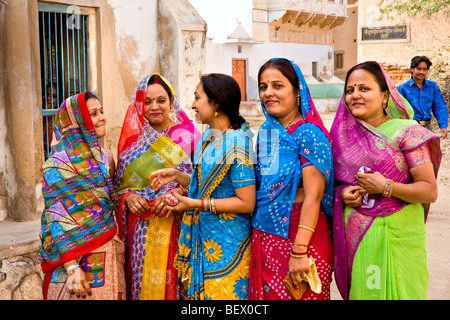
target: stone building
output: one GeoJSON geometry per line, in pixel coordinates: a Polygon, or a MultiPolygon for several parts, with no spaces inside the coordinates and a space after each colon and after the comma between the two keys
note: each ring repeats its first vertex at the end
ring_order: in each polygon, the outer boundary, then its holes
{"type": "Polygon", "coordinates": [[[442,13],[437,13],[430,16],[418,15],[412,18],[405,15],[393,15],[389,18],[381,15],[379,8],[379,1],[361,0],[348,0],[347,11],[348,19],[342,24],[334,29],[335,66],[334,74],[343,79],[347,71],[354,65],[363,61],[374,60],[380,62],[390,74],[396,84],[402,83],[410,78],[410,59],[418,55],[426,55],[433,61],[443,49],[448,52],[450,32],[450,18],[442,13]]]}
{"type": "Polygon", "coordinates": [[[0,5],[0,238],[0,299],[40,299],[41,276],[38,255],[39,221],[43,207],[41,192],[42,171],[41,166],[45,159],[53,114],[65,97],[88,90],[97,94],[103,106],[107,120],[107,134],[101,143],[116,154],[116,147],[125,113],[138,81],[144,76],[153,72],[160,72],[173,84],[181,104],[185,108],[190,105],[192,95],[200,75],[205,72],[204,53],[206,33],[206,24],[187,0],[138,0],[134,1],[118,0],[1,0],[0,5]]]}

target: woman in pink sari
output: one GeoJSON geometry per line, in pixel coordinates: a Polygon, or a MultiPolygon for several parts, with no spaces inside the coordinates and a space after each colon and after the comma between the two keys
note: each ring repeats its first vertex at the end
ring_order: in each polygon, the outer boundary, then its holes
{"type": "Polygon", "coordinates": [[[441,158],[439,138],[413,120],[413,112],[408,102],[398,92],[391,80],[378,63],[369,61],[357,65],[350,69],[346,77],[345,90],[330,132],[332,140],[336,183],[333,219],[333,240],[335,259],[335,276],[338,289],[344,299],[394,300],[399,299],[426,299],[428,284],[425,223],[430,203],[437,199],[436,178],[441,158]]]}
{"type": "Polygon", "coordinates": [[[193,170],[191,156],[201,135],[178,104],[173,88],[169,82],[157,73],[144,77],[139,84],[128,108],[118,145],[118,165],[115,182],[116,198],[118,205],[117,219],[119,227],[119,233],[126,246],[126,274],[128,295],[129,299],[172,300],[180,298],[177,280],[177,271],[172,267],[177,248],[178,232],[178,216],[174,216],[165,206],[164,196],[172,190],[181,194],[186,194],[183,187],[173,181],[156,190],[151,189],[151,182],[148,178],[153,172],[165,168],[175,168],[182,173],[191,174],[193,170]]]}

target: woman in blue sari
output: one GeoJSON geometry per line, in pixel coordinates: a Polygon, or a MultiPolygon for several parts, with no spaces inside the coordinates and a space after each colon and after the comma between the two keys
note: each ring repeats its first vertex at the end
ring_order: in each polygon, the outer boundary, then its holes
{"type": "MultiPolygon", "coordinates": [[[[179,212],[184,211],[176,260],[175,264],[180,276],[187,286],[189,299],[201,299],[240,300],[248,298],[248,290],[251,248],[251,214],[254,210],[256,194],[253,161],[253,154],[249,124],[238,114],[241,97],[239,85],[232,77],[221,74],[209,74],[203,76],[195,91],[195,99],[192,107],[196,113],[196,120],[209,125],[197,147],[194,158],[194,170],[190,180],[188,198],[174,193],[178,203],[171,208],[179,212]]],[[[182,186],[190,177],[174,170],[166,169],[151,175],[153,185],[157,188],[175,179],[182,186]]]]}
{"type": "Polygon", "coordinates": [[[286,59],[273,59],[268,61],[260,68],[258,79],[262,108],[267,119],[259,130],[257,144],[257,162],[255,166],[257,185],[257,200],[256,209],[252,219],[253,231],[250,285],[250,299],[330,299],[330,288],[333,260],[329,225],[333,196],[333,163],[328,132],[324,127],[321,119],[315,108],[306,83],[299,67],[294,63],[286,59]],[[285,280],[288,284],[285,290],[285,280]]]}

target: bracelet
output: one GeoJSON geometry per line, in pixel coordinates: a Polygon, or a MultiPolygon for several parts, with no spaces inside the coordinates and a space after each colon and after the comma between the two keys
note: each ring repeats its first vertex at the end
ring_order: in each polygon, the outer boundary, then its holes
{"type": "Polygon", "coordinates": [[[301,226],[299,223],[298,228],[302,228],[308,230],[312,232],[316,231],[315,230],[309,227],[302,225],[301,226]]]}
{"type": "Polygon", "coordinates": [[[81,267],[77,264],[73,264],[71,265],[67,268],[66,269],[66,273],[69,273],[75,269],[81,267]]]}
{"type": "Polygon", "coordinates": [[[204,200],[206,199],[202,198],[201,201],[201,207],[200,205],[201,209],[205,210],[204,209],[204,200]]]}
{"type": "Polygon", "coordinates": [[[383,196],[387,198],[390,198],[393,190],[393,186],[394,184],[393,180],[387,178],[385,187],[384,189],[383,196]]]}
{"type": "Polygon", "coordinates": [[[295,243],[295,242],[291,245],[294,246],[299,246],[303,247],[308,248],[308,245],[303,244],[299,243],[295,243]]]}
{"type": "Polygon", "coordinates": [[[212,210],[211,212],[215,214],[217,213],[215,206],[214,199],[215,198],[211,198],[210,201],[211,207],[212,205],[212,210]]]}
{"type": "Polygon", "coordinates": [[[303,254],[299,255],[295,254],[292,252],[290,254],[291,257],[296,258],[304,258],[309,256],[307,254],[303,254]]]}
{"type": "Polygon", "coordinates": [[[205,211],[207,211],[209,207],[210,210],[211,203],[210,205],[210,198],[207,198],[205,202],[205,205],[203,209],[205,211]]]}
{"type": "Polygon", "coordinates": [[[309,253],[307,251],[303,252],[297,252],[293,250],[291,250],[291,253],[295,255],[306,255],[309,253]]]}

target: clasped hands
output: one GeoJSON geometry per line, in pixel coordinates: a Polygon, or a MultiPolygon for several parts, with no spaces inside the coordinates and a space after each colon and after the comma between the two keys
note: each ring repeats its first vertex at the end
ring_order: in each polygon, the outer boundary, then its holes
{"type": "MultiPolygon", "coordinates": [[[[157,198],[151,207],[150,206],[145,198],[138,194],[132,193],[128,195],[125,201],[128,209],[133,213],[137,215],[140,215],[146,212],[151,211],[156,216],[163,217],[161,216],[169,217],[173,213],[182,211],[186,209],[183,205],[180,205],[180,201],[184,198],[190,199],[182,196],[183,192],[181,188],[177,188],[164,194],[157,198]],[[170,206],[165,199],[168,194],[173,195],[179,202],[176,206],[170,206]]],[[[153,190],[158,191],[163,186],[173,181],[177,181],[179,171],[173,168],[167,168],[156,171],[149,176],[147,180],[152,180],[150,186],[153,190]]]]}
{"type": "Polygon", "coordinates": [[[341,196],[342,200],[347,206],[352,207],[361,207],[363,200],[362,196],[365,194],[374,194],[383,193],[386,182],[386,178],[382,174],[378,172],[370,173],[366,173],[358,172],[355,176],[357,184],[356,186],[349,186],[343,189],[341,196]]]}

